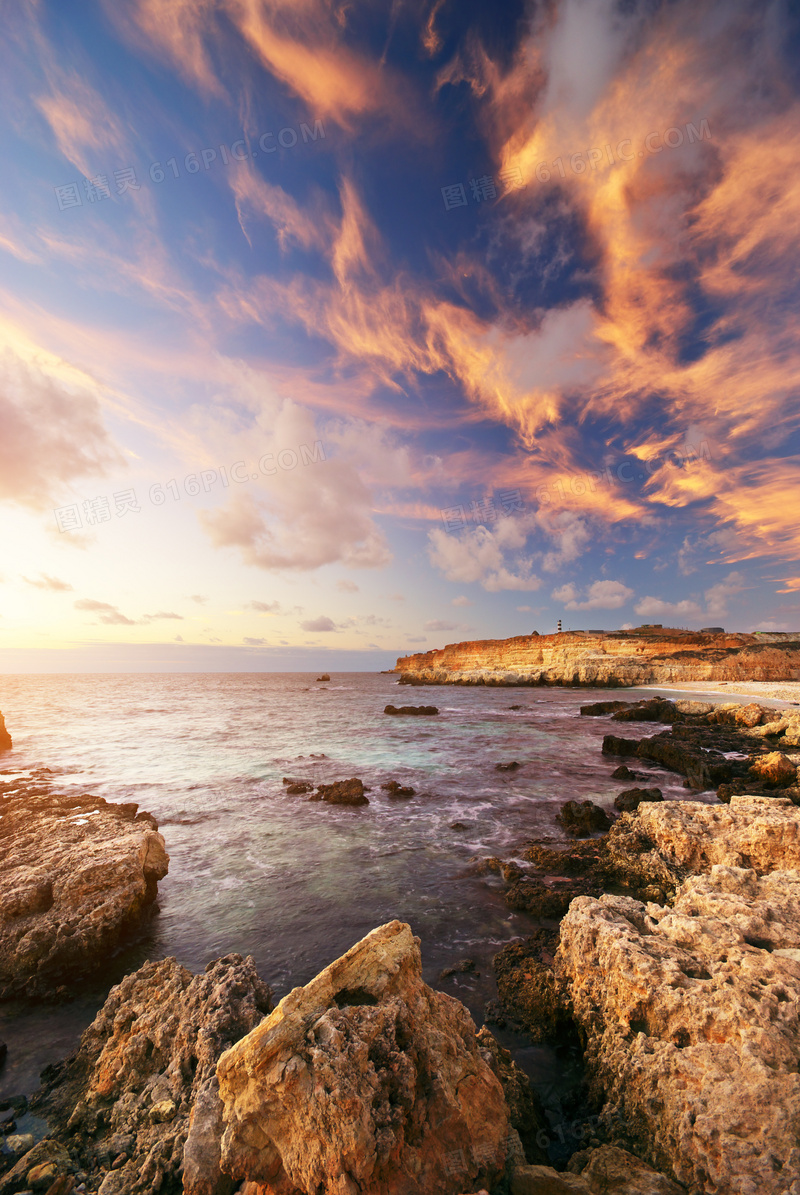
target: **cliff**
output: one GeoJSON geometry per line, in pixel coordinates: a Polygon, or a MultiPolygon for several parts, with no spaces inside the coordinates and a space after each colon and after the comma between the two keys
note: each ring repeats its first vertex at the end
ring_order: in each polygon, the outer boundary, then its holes
{"type": "Polygon", "coordinates": [[[767,681],[800,680],[800,634],[705,633],[659,630],[602,633],[580,632],[523,636],[502,640],[464,642],[398,659],[395,669],[402,684],[446,684],[624,686],[685,681],[767,681]]]}

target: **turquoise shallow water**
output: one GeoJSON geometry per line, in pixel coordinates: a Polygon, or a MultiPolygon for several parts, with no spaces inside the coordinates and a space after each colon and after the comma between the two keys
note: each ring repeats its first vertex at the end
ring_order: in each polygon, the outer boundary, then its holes
{"type": "MultiPolygon", "coordinates": [[[[329,684],[316,683],[314,674],[234,674],[2,676],[0,704],[15,745],[2,767],[51,767],[57,789],[96,793],[110,800],[134,800],[157,817],[171,858],[169,875],[159,884],[159,911],[145,940],[114,962],[99,980],[76,986],[77,1003],[62,1009],[6,1010],[0,1030],[12,1048],[1,1081],[5,1092],[33,1087],[39,1066],[65,1054],[121,972],[150,958],[174,955],[193,970],[232,950],[254,955],[260,972],[279,995],[309,979],[373,927],[396,917],[409,922],[422,941],[425,978],[464,1000],[478,1021],[493,990],[491,956],[504,944],[531,931],[530,919],[507,908],[495,878],[475,875],[474,856],[514,857],[527,839],[562,842],[553,814],[565,799],[589,797],[609,807],[620,788],[599,748],[609,720],[579,718],[578,705],[609,695],[582,690],[398,687],[394,675],[334,673],[329,684]],[[368,808],[336,808],[285,794],[284,775],[324,782],[358,775],[371,789],[368,808]],[[441,713],[436,718],[395,718],[382,714],[387,704],[437,703],[441,713]],[[476,960],[480,974],[436,981],[441,969],[468,955],[476,960]],[[379,786],[392,778],[413,786],[417,795],[410,800],[391,799],[379,786]],[[514,773],[499,772],[495,764],[514,760],[524,765],[514,773]]],[[[686,798],[679,777],[650,768],[665,797],[686,798]]],[[[632,724],[625,735],[652,733],[653,726],[632,724]]]]}

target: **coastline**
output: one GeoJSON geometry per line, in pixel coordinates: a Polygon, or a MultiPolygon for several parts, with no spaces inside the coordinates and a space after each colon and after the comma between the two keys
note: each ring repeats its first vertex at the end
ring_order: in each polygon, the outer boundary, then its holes
{"type": "Polygon", "coordinates": [[[676,691],[695,692],[710,696],[718,696],[733,700],[740,698],[755,697],[759,699],[786,703],[792,705],[800,705],[800,681],[787,681],[715,682],[719,686],[715,689],[705,680],[676,682],[667,681],[657,684],[637,686],[651,690],[659,689],[676,691]]]}
{"type": "MultiPolygon", "coordinates": [[[[615,1164],[619,1167],[618,1195],[637,1195],[643,1189],[674,1195],[684,1190],[712,1191],[697,1182],[708,1164],[707,1148],[699,1131],[674,1149],[671,1124],[694,1114],[684,1081],[673,1083],[664,1050],[689,1050],[682,1062],[698,1057],[711,1074],[717,1059],[701,1032],[714,1007],[714,989],[701,986],[718,975],[727,1007],[748,997],[738,972],[750,966],[781,1013],[782,992],[800,990],[800,939],[778,937],[763,910],[774,906],[791,927],[795,885],[800,889],[798,782],[800,711],[734,703],[738,689],[714,692],[701,682],[638,687],[717,696],[718,703],[660,699],[601,701],[580,710],[603,731],[602,754],[624,760],[625,781],[645,779],[627,767],[648,767],[648,760],[686,777],[686,789],[718,788],[718,799],[663,800],[656,788],[628,790],[645,803],[616,819],[602,836],[593,825],[572,848],[554,850],[536,846],[480,861],[502,883],[505,905],[532,914],[543,926],[528,939],[507,941],[494,959],[499,998],[477,1040],[511,1107],[515,1092],[530,1091],[534,1104],[510,1126],[530,1143],[503,1178],[500,1161],[463,1172],[463,1185],[446,1182],[458,1142],[438,1144],[436,1191],[456,1195],[483,1182],[494,1193],[551,1189],[520,1184],[568,1182],[564,1189],[594,1195],[615,1164]],[[503,1070],[503,1051],[489,1027],[527,1032],[529,1041],[580,1053],[592,1088],[569,1092],[556,1120],[547,1120],[535,1090],[521,1072],[503,1070]],[[666,969],[672,911],[699,907],[710,928],[684,944],[666,969]],[[624,987],[609,995],[606,976],[637,967],[656,937],[656,953],[630,991],[649,987],[648,1010],[631,1006],[624,987]],[[792,777],[775,784],[751,765],[778,755],[792,766],[792,777]],[[671,1105],[653,1122],[650,1084],[670,1092],[671,1105]],[[733,900],[749,927],[744,939],[722,905],[733,900]],[[707,951],[709,935],[720,941],[735,934],[724,959],[707,951]],[[684,967],[678,1012],[669,1005],[677,971],[684,967]],[[631,1184],[636,1166],[644,1167],[645,1189],[631,1184]],[[671,1025],[666,1040],[659,1026],[662,1015],[671,1025]]],[[[198,1013],[179,1030],[186,1043],[178,1069],[188,1070],[208,1017],[228,1019],[228,1002],[241,989],[255,1010],[239,1017],[243,1042],[249,1042],[268,1003],[252,960],[231,954],[213,964],[228,994],[213,1015],[205,1009],[212,985],[169,960],[148,963],[119,984],[84,1036],[77,1068],[68,1074],[56,1066],[32,1106],[42,1113],[55,1108],[48,1146],[23,1157],[9,1193],[30,1187],[28,1171],[53,1166],[63,1176],[78,1157],[77,1179],[105,1195],[131,1195],[135,1176],[177,1178],[184,1153],[197,1159],[197,1195],[209,1188],[208,1149],[213,1153],[213,1182],[218,1182],[221,1161],[238,1180],[262,1179],[254,1157],[229,1138],[224,1160],[218,1148],[224,1126],[236,1123],[242,1101],[259,1120],[276,1102],[271,1080],[260,1087],[244,1079],[218,1097],[214,1077],[224,1033],[209,1053],[203,1071],[175,1087],[167,1061],[172,1010],[159,994],[163,976],[198,1002],[198,1013]],[[125,1034],[117,1040],[117,1024],[145,1025],[156,1053],[145,1068],[135,1050],[137,1110],[133,1113],[125,1034]],[[113,1055],[118,1078],[112,1101],[105,1087],[105,1066],[113,1055]],[[106,1144],[105,1107],[116,1131],[106,1144]]],[[[377,1006],[380,1011],[352,1013],[359,1032],[388,1023],[382,992],[386,960],[379,953],[345,985],[352,1005],[331,996],[325,1014],[337,1034],[347,1008],[377,1006]]],[[[301,1102],[280,1149],[288,1167],[297,1140],[314,1138],[301,1102]]],[[[744,1154],[728,1168],[714,1192],[732,1192],[754,1160],[744,1154]]],[[[370,934],[298,992],[314,993],[325,973],[338,974],[344,960],[389,926],[370,934]]],[[[442,1001],[427,988],[402,988],[405,1003],[442,1001]]],[[[491,1122],[498,1143],[513,1138],[498,1109],[491,1122]]],[[[786,1153],[786,1118],[775,1126],[775,1148],[786,1153]]],[[[727,1133],[726,1110],[717,1100],[712,1112],[720,1132],[727,1133]]],[[[419,1016],[420,1049],[438,1031],[419,1016]]],[[[759,1101],[741,1101],[741,1114],[754,1119],[759,1101]]],[[[420,963],[409,946],[404,964],[418,974],[420,963]]],[[[771,1041],[771,1027],[756,1025],[760,1043],[771,1041]]],[[[795,1048],[792,1026],[775,1028],[795,1048]]],[[[792,1079],[779,1074],[789,1101],[792,1079]]],[[[348,1120],[338,1117],[335,1131],[346,1133],[348,1120]]],[[[330,1066],[341,1065],[333,1045],[330,1066]]],[[[303,1052],[302,1033],[291,1049],[303,1052]]],[[[476,1026],[463,1022],[468,1040],[476,1026]]],[[[240,1052],[255,1051],[256,1038],[240,1052]]]]}

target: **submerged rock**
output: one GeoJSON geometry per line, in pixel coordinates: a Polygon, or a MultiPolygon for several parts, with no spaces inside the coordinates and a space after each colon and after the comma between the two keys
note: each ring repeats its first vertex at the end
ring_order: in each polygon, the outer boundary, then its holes
{"type": "Polygon", "coordinates": [[[403,786],[397,780],[393,780],[386,783],[381,786],[382,790],[387,792],[392,797],[411,797],[415,795],[415,789],[411,786],[403,786]]]}
{"type": "Polygon", "coordinates": [[[50,1123],[53,1140],[76,1156],[88,1177],[87,1190],[105,1195],[143,1195],[155,1191],[183,1191],[188,1195],[228,1195],[233,1186],[220,1170],[221,1111],[215,1069],[220,1054],[254,1028],[272,1008],[270,989],[258,978],[252,958],[231,954],[208,965],[204,974],[194,976],[172,958],[145,965],[114,988],[92,1025],[84,1032],[78,1051],[60,1065],[43,1072],[44,1086],[32,1101],[32,1107],[50,1123]]]}
{"type": "Polygon", "coordinates": [[[438,715],[439,711],[438,708],[432,705],[428,706],[408,706],[396,707],[389,703],[384,710],[385,714],[397,716],[431,716],[438,715]]]}
{"type": "Polygon", "coordinates": [[[608,830],[613,825],[613,819],[599,806],[589,800],[581,802],[570,800],[563,805],[561,811],[556,815],[556,819],[569,834],[575,837],[586,837],[598,831],[608,830]]]}
{"type": "Polygon", "coordinates": [[[614,805],[617,810],[624,812],[634,811],[643,802],[658,802],[663,800],[662,791],[656,787],[650,788],[633,788],[622,792],[614,799],[614,805]]]}
{"type": "Polygon", "coordinates": [[[293,990],[264,1022],[220,1058],[217,1071],[224,1110],[223,1171],[264,1195],[355,1195],[359,1190],[374,1195],[449,1195],[494,1184],[504,1173],[509,1122],[502,1086],[480,1054],[471,1017],[460,1003],[422,983],[419,943],[407,925],[394,921],[372,932],[303,988],[293,990]]]}
{"type": "Polygon", "coordinates": [[[314,801],[323,801],[330,804],[350,806],[359,806],[368,805],[369,801],[365,794],[365,788],[362,781],[356,777],[347,780],[339,781],[327,785],[323,784],[318,786],[316,791],[310,799],[314,801]]]}
{"type": "Polygon", "coordinates": [[[137,814],[136,804],[110,804],[100,797],[58,795],[41,783],[4,796],[0,833],[0,999],[24,995],[52,998],[67,995],[67,986],[106,959],[125,937],[138,928],[156,899],[158,881],[167,873],[169,859],[154,820],[147,814],[137,814]]]}

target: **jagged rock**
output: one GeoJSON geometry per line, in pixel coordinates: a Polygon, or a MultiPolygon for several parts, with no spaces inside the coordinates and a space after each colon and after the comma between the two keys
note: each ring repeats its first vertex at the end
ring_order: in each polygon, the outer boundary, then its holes
{"type": "Polygon", "coordinates": [[[783,754],[776,751],[756,758],[750,768],[750,773],[769,787],[784,788],[795,784],[797,780],[797,766],[783,754]]]}
{"type": "Polygon", "coordinates": [[[11,736],[7,730],[2,712],[0,712],[0,752],[3,751],[11,750],[13,745],[11,736]]]}
{"type": "Polygon", "coordinates": [[[285,790],[288,795],[301,795],[306,794],[312,791],[313,785],[309,782],[295,782],[287,785],[285,790]]]}
{"type": "Polygon", "coordinates": [[[329,674],[325,673],[316,678],[317,682],[329,682],[331,678],[329,674]]]}
{"type": "Polygon", "coordinates": [[[570,800],[563,805],[561,811],[556,815],[556,819],[569,834],[575,837],[585,837],[595,832],[609,829],[613,823],[613,819],[600,807],[589,800],[581,802],[570,800]]]}
{"type": "Polygon", "coordinates": [[[587,1152],[586,1162],[579,1175],[558,1172],[547,1166],[532,1166],[518,1167],[511,1178],[511,1195],[610,1195],[683,1195],[683,1188],[627,1151],[614,1146],[604,1145],[587,1152]]]}
{"type": "Polygon", "coordinates": [[[389,703],[384,710],[385,714],[397,716],[431,716],[438,715],[439,711],[438,708],[432,705],[426,706],[408,706],[396,707],[389,703]]]}
{"type": "Polygon", "coordinates": [[[517,771],[522,765],[517,761],[512,761],[505,763],[497,763],[495,766],[496,770],[501,771],[517,771]]]}
{"type": "Polygon", "coordinates": [[[536,1042],[545,1041],[557,1042],[571,1034],[572,1024],[561,989],[554,973],[554,958],[558,942],[558,931],[538,930],[524,942],[513,942],[502,948],[493,960],[500,1007],[507,1014],[536,1042]]]}
{"type": "Polygon", "coordinates": [[[394,921],[373,931],[309,983],[286,996],[267,1020],[220,1058],[217,1071],[224,1109],[223,1170],[238,1181],[247,1180],[258,1195],[355,1195],[359,1190],[375,1195],[448,1195],[494,1183],[505,1170],[508,1112],[500,1083],[479,1053],[473,1021],[461,1003],[423,984],[419,943],[407,925],[394,921]]]}
{"type": "MultiPolygon", "coordinates": [[[[64,1146],[50,1138],[46,1138],[38,1142],[25,1152],[15,1164],[0,1181],[0,1195],[12,1195],[26,1188],[32,1189],[45,1171],[50,1168],[52,1176],[47,1184],[48,1187],[59,1174],[73,1174],[76,1168],[64,1146]]],[[[39,1189],[46,1191],[47,1186],[39,1189]]]]}
{"type": "Polygon", "coordinates": [[[395,780],[391,780],[380,787],[392,797],[410,797],[415,795],[415,789],[411,786],[404,786],[395,780]]]}
{"type": "Polygon", "coordinates": [[[365,794],[365,788],[362,781],[356,777],[347,780],[339,781],[329,784],[318,785],[316,792],[310,799],[316,801],[323,801],[330,804],[350,806],[359,806],[368,805],[369,801],[365,794]]]}
{"type": "Polygon", "coordinates": [[[626,756],[633,756],[637,754],[639,744],[639,740],[633,740],[608,734],[604,736],[602,746],[602,753],[626,756]]]}
{"type": "Polygon", "coordinates": [[[127,935],[138,929],[157,896],[157,881],[167,873],[169,861],[164,842],[149,814],[137,814],[136,804],[110,804],[100,797],[54,794],[46,784],[35,784],[4,795],[0,834],[0,999],[22,995],[55,998],[66,994],[66,986],[106,959],[127,935]]]}
{"type": "Polygon", "coordinates": [[[50,1123],[53,1137],[76,1154],[89,1177],[88,1189],[107,1195],[143,1195],[157,1189],[167,1192],[182,1190],[188,1195],[229,1195],[233,1187],[220,1171],[221,1112],[215,1070],[219,1054],[255,1027],[272,1008],[271,991],[257,976],[252,958],[233,954],[209,964],[204,974],[194,976],[172,958],[146,964],[115,987],[90,1027],[83,1033],[78,1051],[61,1065],[44,1072],[44,1085],[30,1105],[50,1123]],[[108,1166],[123,1154],[124,1160],[104,1176],[98,1165],[108,1166]]]}
{"type": "Polygon", "coordinates": [[[662,791],[656,787],[650,788],[633,788],[622,792],[614,799],[614,805],[617,810],[624,812],[629,812],[637,809],[642,802],[658,802],[663,800],[662,791]]]}
{"type": "Polygon", "coordinates": [[[612,779],[635,780],[639,776],[624,764],[619,766],[611,773],[612,779]]]}
{"type": "Polygon", "coordinates": [[[646,721],[672,723],[679,718],[680,714],[674,702],[660,698],[654,698],[629,705],[613,714],[613,721],[646,721]]]}
{"type": "Polygon", "coordinates": [[[509,1112],[510,1125],[518,1134],[528,1163],[545,1163],[548,1157],[537,1142],[538,1134],[547,1130],[549,1126],[543,1107],[526,1074],[513,1060],[510,1052],[502,1047],[487,1027],[483,1026],[476,1036],[482,1056],[502,1085],[509,1112]]]}
{"type": "Polygon", "coordinates": [[[616,713],[618,711],[628,708],[630,703],[624,701],[612,700],[613,701],[600,702],[584,705],[580,707],[580,714],[584,716],[602,716],[616,713]]]}
{"type": "MultiPolygon", "coordinates": [[[[597,1089],[606,1095],[605,1113],[618,1116],[635,1151],[694,1191],[717,1195],[796,1195],[800,1190],[800,1101],[798,1000],[800,996],[800,871],[782,869],[759,877],[755,869],[716,864],[708,875],[690,877],[679,889],[673,909],[613,896],[576,899],[562,923],[557,963],[568,988],[572,1010],[585,1035],[587,1061],[597,1089]]],[[[761,855],[798,854],[797,822],[792,806],[783,814],[794,833],[782,838],[791,851],[778,851],[776,827],[762,836],[772,843],[761,855]]],[[[708,835],[709,846],[683,852],[685,857],[706,861],[719,840],[708,835]]]]}

